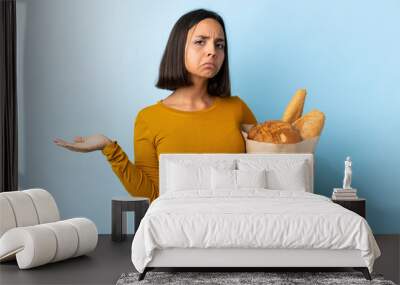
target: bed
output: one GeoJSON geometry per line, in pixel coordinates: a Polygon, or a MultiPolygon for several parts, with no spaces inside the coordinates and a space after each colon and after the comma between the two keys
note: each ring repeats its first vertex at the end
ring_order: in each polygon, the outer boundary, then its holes
{"type": "Polygon", "coordinates": [[[143,279],[148,271],[155,268],[190,267],[225,267],[241,269],[258,267],[351,267],[363,272],[365,278],[370,280],[374,262],[381,254],[366,219],[332,202],[329,198],[314,193],[314,159],[312,154],[181,154],[160,154],[159,174],[160,195],[150,206],[134,236],[131,255],[133,264],[140,274],[139,280],[143,279]]]}

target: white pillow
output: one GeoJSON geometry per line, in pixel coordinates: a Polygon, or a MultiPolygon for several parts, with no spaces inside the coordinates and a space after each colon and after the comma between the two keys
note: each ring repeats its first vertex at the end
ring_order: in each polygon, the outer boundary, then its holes
{"type": "Polygon", "coordinates": [[[196,161],[184,160],[176,160],[172,161],[169,161],[166,166],[167,174],[166,185],[167,191],[180,191],[198,189],[207,190],[211,190],[211,167],[218,169],[234,169],[236,164],[236,160],[223,160],[209,161],[200,160],[196,161]]]}
{"type": "Polygon", "coordinates": [[[238,159],[238,170],[257,170],[266,169],[267,177],[267,189],[280,190],[305,191],[310,188],[310,182],[309,180],[310,174],[306,160],[273,160],[251,159],[238,159]]]}
{"type": "Polygon", "coordinates": [[[236,170],[226,169],[217,169],[213,167],[211,169],[211,189],[214,190],[221,189],[225,189],[236,190],[236,170]]]}
{"type": "Polygon", "coordinates": [[[267,185],[266,180],[267,178],[265,169],[259,170],[252,170],[248,171],[244,170],[228,170],[211,168],[211,189],[215,190],[222,189],[237,190],[241,188],[266,188],[267,185]]]}
{"type": "Polygon", "coordinates": [[[237,187],[240,188],[267,188],[267,173],[265,169],[260,169],[262,170],[236,170],[237,178],[237,187]]]}

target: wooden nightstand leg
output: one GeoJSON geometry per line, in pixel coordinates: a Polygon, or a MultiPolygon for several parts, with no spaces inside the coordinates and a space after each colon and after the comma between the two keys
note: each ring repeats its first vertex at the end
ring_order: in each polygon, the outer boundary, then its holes
{"type": "Polygon", "coordinates": [[[123,206],[121,202],[119,201],[112,201],[112,240],[115,241],[121,241],[125,239],[126,237],[126,214],[127,213],[122,210],[123,206]]]}
{"type": "Polygon", "coordinates": [[[122,241],[126,239],[127,235],[127,213],[126,211],[122,211],[121,214],[121,239],[122,241]]]}

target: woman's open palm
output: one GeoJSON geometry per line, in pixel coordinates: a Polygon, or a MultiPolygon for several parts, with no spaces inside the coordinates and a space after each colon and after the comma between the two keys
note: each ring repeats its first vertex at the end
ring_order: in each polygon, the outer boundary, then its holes
{"type": "Polygon", "coordinates": [[[101,150],[108,144],[113,142],[110,139],[105,136],[100,134],[95,134],[97,135],[85,136],[86,137],[79,136],[75,137],[73,142],[71,143],[61,139],[57,138],[54,141],[54,143],[69,150],[79,152],[89,152],[97,150],[101,150]]]}

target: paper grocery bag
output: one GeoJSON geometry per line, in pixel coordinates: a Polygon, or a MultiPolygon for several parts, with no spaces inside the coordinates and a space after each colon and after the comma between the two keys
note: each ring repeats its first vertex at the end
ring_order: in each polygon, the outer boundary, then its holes
{"type": "Polygon", "coordinates": [[[248,132],[254,124],[241,124],[241,131],[246,143],[246,153],[314,153],[317,144],[319,140],[319,136],[310,139],[304,140],[298,143],[292,144],[277,144],[261,142],[251,140],[247,138],[248,132]]]}

